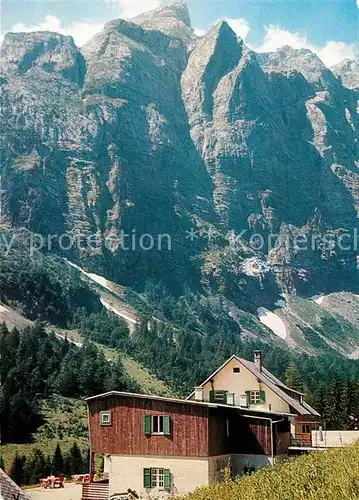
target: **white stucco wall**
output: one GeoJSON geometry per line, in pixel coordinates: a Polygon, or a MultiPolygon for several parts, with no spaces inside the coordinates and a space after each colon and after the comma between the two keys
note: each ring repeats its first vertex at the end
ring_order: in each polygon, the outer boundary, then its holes
{"type": "Polygon", "coordinates": [[[321,447],[325,448],[327,447],[332,448],[341,447],[353,444],[359,441],[359,430],[355,431],[334,431],[336,430],[329,431],[321,431],[317,430],[312,432],[312,445],[316,447],[321,447]]]}
{"type": "MultiPolygon", "coordinates": [[[[232,471],[232,477],[243,475],[245,467],[253,467],[257,471],[262,468],[272,465],[271,458],[263,455],[234,454],[203,458],[173,457],[119,455],[105,456],[104,470],[109,473],[109,484],[110,494],[126,492],[129,487],[139,494],[141,499],[157,498],[164,499],[174,495],[192,492],[198,487],[216,483],[223,480],[225,467],[230,463],[232,471]],[[172,487],[170,492],[160,491],[153,489],[145,489],[143,485],[143,468],[168,468],[171,472],[171,479],[172,487]]],[[[274,457],[274,463],[287,458],[287,455],[274,457]]]]}
{"type": "MultiPolygon", "coordinates": [[[[232,359],[228,364],[213,377],[215,390],[224,390],[235,394],[235,405],[239,407],[240,395],[249,390],[263,390],[266,394],[266,400],[265,404],[252,405],[252,408],[284,413],[290,413],[289,405],[285,402],[263,383],[259,382],[257,378],[243,365],[235,359],[232,359]],[[233,373],[233,367],[240,367],[240,373],[233,373]],[[271,406],[271,410],[269,410],[269,406],[271,406]]],[[[209,394],[212,389],[211,383],[209,381],[203,388],[203,397],[204,401],[209,401],[209,394]]]]}
{"type": "MultiPolygon", "coordinates": [[[[209,484],[209,458],[199,458],[156,456],[113,455],[110,456],[105,456],[105,472],[109,472],[109,480],[110,494],[126,492],[128,488],[133,489],[144,498],[150,498],[146,495],[151,492],[151,489],[145,490],[143,483],[143,468],[162,468],[171,470],[171,479],[172,487],[171,494],[184,493],[190,492],[201,486],[209,484]]],[[[165,498],[169,496],[167,492],[158,492],[158,498],[165,498]]]]}

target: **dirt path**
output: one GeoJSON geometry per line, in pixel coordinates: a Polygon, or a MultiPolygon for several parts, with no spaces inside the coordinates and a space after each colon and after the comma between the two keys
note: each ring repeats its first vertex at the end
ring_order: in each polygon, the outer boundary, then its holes
{"type": "Polygon", "coordinates": [[[39,488],[27,490],[27,492],[30,496],[32,500],[81,500],[82,486],[80,485],[65,484],[65,488],[47,489],[41,489],[39,488]]]}

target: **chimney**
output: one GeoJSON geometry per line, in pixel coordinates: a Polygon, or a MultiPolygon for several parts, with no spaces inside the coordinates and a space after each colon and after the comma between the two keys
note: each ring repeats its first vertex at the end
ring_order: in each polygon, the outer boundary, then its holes
{"type": "Polygon", "coordinates": [[[254,353],[254,361],[255,367],[260,373],[262,370],[262,354],[261,350],[255,350],[254,353]]]}
{"type": "Polygon", "coordinates": [[[203,388],[201,387],[195,387],[194,400],[199,401],[203,401],[203,388]]]}

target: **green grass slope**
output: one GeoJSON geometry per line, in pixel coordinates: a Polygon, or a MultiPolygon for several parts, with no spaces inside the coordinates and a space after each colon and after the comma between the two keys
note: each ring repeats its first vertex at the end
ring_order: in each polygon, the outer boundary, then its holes
{"type": "Polygon", "coordinates": [[[319,304],[312,300],[295,297],[287,297],[286,307],[275,311],[286,325],[290,339],[298,346],[310,354],[317,355],[334,351],[346,357],[354,357],[359,344],[359,329],[357,322],[359,306],[356,296],[349,294],[334,294],[322,298],[323,302],[319,304]]]}
{"type": "MultiPolygon", "coordinates": [[[[120,357],[122,362],[125,374],[128,378],[132,379],[140,389],[141,393],[162,396],[174,396],[173,391],[163,381],[156,377],[147,369],[143,365],[127,355],[115,349],[104,346],[98,343],[95,343],[98,348],[102,349],[107,359],[111,361],[115,361],[120,357]]],[[[80,333],[76,330],[64,330],[56,327],[52,327],[48,330],[53,330],[59,337],[63,338],[67,337],[70,341],[74,342],[78,345],[82,345],[84,340],[80,333]]]]}
{"type": "Polygon", "coordinates": [[[266,468],[252,475],[209,487],[201,488],[187,496],[182,500],[330,500],[359,500],[359,445],[351,447],[308,454],[295,459],[283,462],[272,468],[266,468]]]}
{"type": "Polygon", "coordinates": [[[67,453],[76,440],[84,456],[88,448],[88,438],[87,415],[86,405],[84,401],[55,395],[42,402],[42,412],[44,421],[33,437],[33,443],[15,444],[5,444],[0,446],[0,454],[3,458],[5,463],[5,469],[8,470],[12,463],[16,453],[21,456],[30,456],[34,448],[38,448],[46,455],[53,456],[57,443],[59,443],[63,454],[67,453]]]}

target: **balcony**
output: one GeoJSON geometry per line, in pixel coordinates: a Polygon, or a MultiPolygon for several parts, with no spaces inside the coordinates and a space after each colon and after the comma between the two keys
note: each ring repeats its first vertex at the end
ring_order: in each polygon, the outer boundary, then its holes
{"type": "Polygon", "coordinates": [[[295,448],[312,448],[313,446],[311,435],[311,433],[296,433],[295,436],[291,436],[290,445],[290,447],[295,448]]]}

